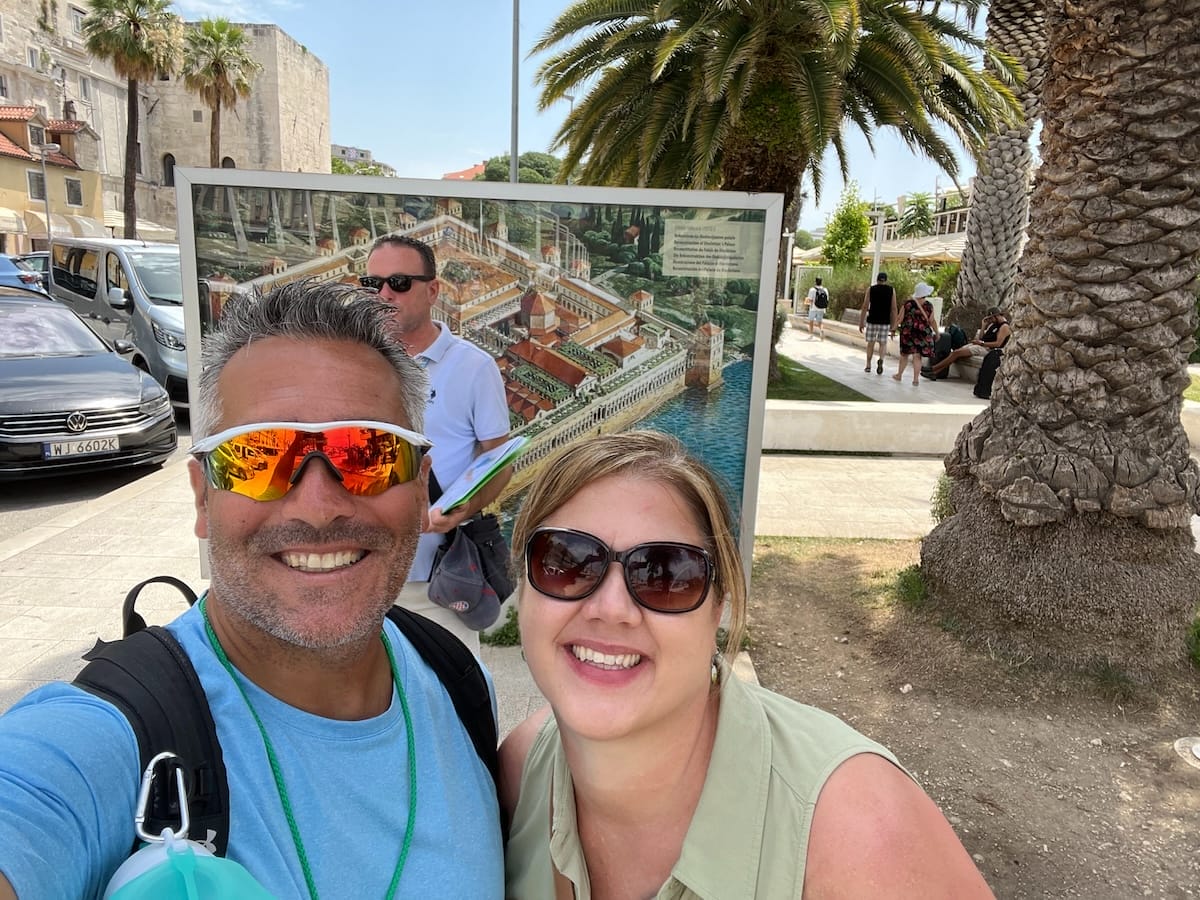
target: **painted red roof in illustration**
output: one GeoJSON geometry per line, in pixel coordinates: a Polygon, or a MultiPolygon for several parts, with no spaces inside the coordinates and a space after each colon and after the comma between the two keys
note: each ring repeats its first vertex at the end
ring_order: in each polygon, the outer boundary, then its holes
{"type": "Polygon", "coordinates": [[[525,339],[509,347],[509,352],[571,387],[578,387],[589,375],[587,370],[564,357],[525,339]]]}
{"type": "Polygon", "coordinates": [[[36,108],[32,106],[0,106],[0,121],[26,121],[36,115],[36,108]]]}
{"type": "Polygon", "coordinates": [[[711,322],[706,322],[698,329],[701,334],[712,335],[722,333],[723,329],[719,326],[711,322]]]}
{"type": "Polygon", "coordinates": [[[484,163],[480,163],[467,169],[455,172],[445,173],[442,177],[443,180],[474,180],[478,175],[482,175],[486,167],[484,163]]]}
{"type": "Polygon", "coordinates": [[[629,340],[619,336],[617,336],[604,343],[601,349],[611,353],[620,359],[625,359],[644,347],[644,341],[640,337],[633,340],[629,340]]]}
{"type": "Polygon", "coordinates": [[[639,289],[630,295],[630,300],[633,301],[652,300],[654,295],[645,290],[639,289]]]}

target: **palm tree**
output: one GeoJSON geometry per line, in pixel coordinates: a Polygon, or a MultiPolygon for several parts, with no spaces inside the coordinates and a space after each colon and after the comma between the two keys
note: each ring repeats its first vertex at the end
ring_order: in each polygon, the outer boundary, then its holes
{"type": "Polygon", "coordinates": [[[961,325],[970,333],[977,329],[987,306],[1008,304],[1012,294],[1029,214],[1029,187],[1032,177],[1033,156],[1030,141],[1033,126],[1041,114],[1041,96],[1046,39],[1045,26],[1046,0],[993,0],[987,11],[987,40],[994,46],[1003,47],[1017,58],[1026,73],[1026,80],[1015,89],[1025,114],[1017,121],[1003,124],[990,136],[979,163],[972,191],[966,242],[955,291],[955,303],[946,320],[961,325]]]}
{"type": "Polygon", "coordinates": [[[898,233],[901,237],[915,237],[929,235],[934,231],[934,223],[931,196],[927,193],[913,193],[909,198],[899,222],[898,233]]]}
{"type": "Polygon", "coordinates": [[[570,94],[577,98],[554,143],[566,151],[562,170],[584,183],[783,192],[787,208],[806,171],[819,195],[823,151],[832,142],[846,175],[844,128],[848,123],[870,138],[875,128],[890,127],[911,147],[928,155],[952,176],[958,170],[952,147],[937,129],[946,128],[973,152],[983,147],[985,136],[1019,109],[1009,84],[1015,73],[1008,58],[989,49],[953,16],[968,18],[978,8],[975,2],[948,2],[926,9],[895,0],[582,0],[567,8],[534,46],[534,52],[555,51],[539,70],[542,109],[570,94]],[[971,64],[972,53],[992,62],[985,70],[971,64]]]}
{"type": "Polygon", "coordinates": [[[118,75],[127,80],[127,127],[124,174],[124,236],[136,237],[136,182],[139,148],[139,83],[159,75],[174,72],[180,51],[182,38],[182,26],[178,17],[170,11],[171,0],[89,0],[89,12],[82,25],[87,51],[94,57],[109,61],[118,75]]]}
{"type": "Polygon", "coordinates": [[[1200,268],[1200,32],[1195,27],[1196,0],[1127,5],[1114,0],[1078,0],[1068,11],[1056,3],[1048,13],[1042,160],[1031,199],[1030,234],[1016,280],[1013,330],[990,406],[962,431],[947,463],[955,512],[925,538],[921,567],[932,597],[968,630],[993,646],[1076,666],[1097,665],[1143,674],[1182,659],[1187,625],[1196,614],[1200,566],[1189,521],[1200,508],[1200,471],[1192,460],[1179,416],[1196,321],[1192,288],[1200,268]]]}
{"type": "Polygon", "coordinates": [[[223,18],[203,20],[187,29],[181,73],[187,87],[198,94],[212,112],[210,134],[210,167],[219,168],[221,158],[220,149],[221,110],[235,106],[238,99],[249,97],[253,79],[263,68],[249,53],[244,30],[223,18]]]}

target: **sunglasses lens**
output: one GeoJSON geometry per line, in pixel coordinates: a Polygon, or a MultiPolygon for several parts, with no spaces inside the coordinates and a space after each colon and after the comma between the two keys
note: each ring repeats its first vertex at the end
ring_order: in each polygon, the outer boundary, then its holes
{"type": "Polygon", "coordinates": [[[344,427],[312,432],[281,428],[261,429],[233,437],[219,445],[207,455],[206,465],[214,487],[262,501],[278,499],[290,489],[296,469],[314,452],[323,455],[340,475],[343,487],[352,494],[362,496],[376,495],[395,485],[412,481],[419,472],[422,451],[397,435],[379,429],[363,427],[344,427]]]}
{"type": "Polygon", "coordinates": [[[682,545],[664,544],[643,544],[633,549],[625,560],[626,580],[632,591],[641,603],[648,608],[662,612],[683,612],[696,608],[703,601],[709,581],[709,568],[707,558],[696,548],[682,545]]]}
{"type": "Polygon", "coordinates": [[[381,287],[383,283],[383,279],[375,276],[361,275],[359,278],[360,285],[364,288],[369,290],[378,291],[381,287]]]}
{"type": "Polygon", "coordinates": [[[409,291],[413,282],[412,276],[404,275],[392,275],[385,280],[392,291],[398,293],[405,293],[409,291]]]}
{"type": "Polygon", "coordinates": [[[528,571],[531,584],[541,593],[562,600],[580,599],[592,590],[603,577],[608,565],[608,549],[597,540],[585,534],[562,531],[539,531],[531,538],[527,547],[528,571]]]}
{"type": "MultiPolygon", "coordinates": [[[[626,583],[636,600],[645,608],[664,613],[686,612],[698,607],[704,601],[711,575],[711,568],[707,556],[698,548],[687,545],[668,543],[646,543],[634,547],[625,553],[623,562],[626,583]]],[[[593,592],[605,575],[611,560],[609,548],[590,534],[568,531],[546,530],[536,532],[527,543],[527,565],[530,584],[541,593],[559,600],[579,600],[593,592]]]]}

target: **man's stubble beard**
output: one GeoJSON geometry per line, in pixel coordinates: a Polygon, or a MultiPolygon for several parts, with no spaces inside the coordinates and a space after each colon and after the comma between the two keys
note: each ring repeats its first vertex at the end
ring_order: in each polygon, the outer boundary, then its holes
{"type": "MultiPolygon", "coordinates": [[[[237,618],[285,645],[311,651],[335,651],[343,647],[348,651],[380,633],[383,619],[405,583],[413,561],[420,532],[419,519],[414,519],[412,525],[403,532],[351,523],[321,529],[295,522],[257,532],[244,541],[226,539],[218,528],[210,528],[208,549],[211,569],[210,596],[237,618]],[[286,547],[304,544],[319,546],[333,543],[350,544],[370,550],[369,556],[391,556],[384,584],[378,595],[350,607],[355,616],[335,631],[318,634],[300,630],[290,621],[281,597],[272,591],[261,574],[255,576],[252,567],[286,547]]],[[[297,605],[300,610],[326,604],[328,589],[299,596],[297,605]]]]}

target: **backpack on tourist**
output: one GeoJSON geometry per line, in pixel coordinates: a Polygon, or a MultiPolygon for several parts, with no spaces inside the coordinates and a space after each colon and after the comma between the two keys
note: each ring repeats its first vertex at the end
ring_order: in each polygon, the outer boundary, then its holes
{"type": "MultiPolygon", "coordinates": [[[[164,574],[138,583],[127,593],[122,610],[123,639],[110,642],[99,641],[83,658],[88,662],[72,683],[111,703],[127,717],[137,739],[142,770],[162,751],[174,752],[185,777],[192,832],[218,856],[225,855],[229,836],[229,792],[223,756],[206,695],[189,657],[166,628],[148,625],[135,610],[136,598],[147,584],[164,583],[177,588],[191,606],[197,600],[195,592],[182,580],[164,574]]],[[[441,681],[479,757],[498,782],[497,730],[487,681],[477,659],[456,637],[437,623],[394,605],[387,614],[441,681]]],[[[146,809],[145,829],[154,835],[179,823],[180,805],[171,778],[155,778],[146,809]]]]}
{"type": "Polygon", "coordinates": [[[817,309],[827,309],[829,302],[829,296],[828,291],[822,286],[818,285],[814,287],[814,304],[817,309]]]}

